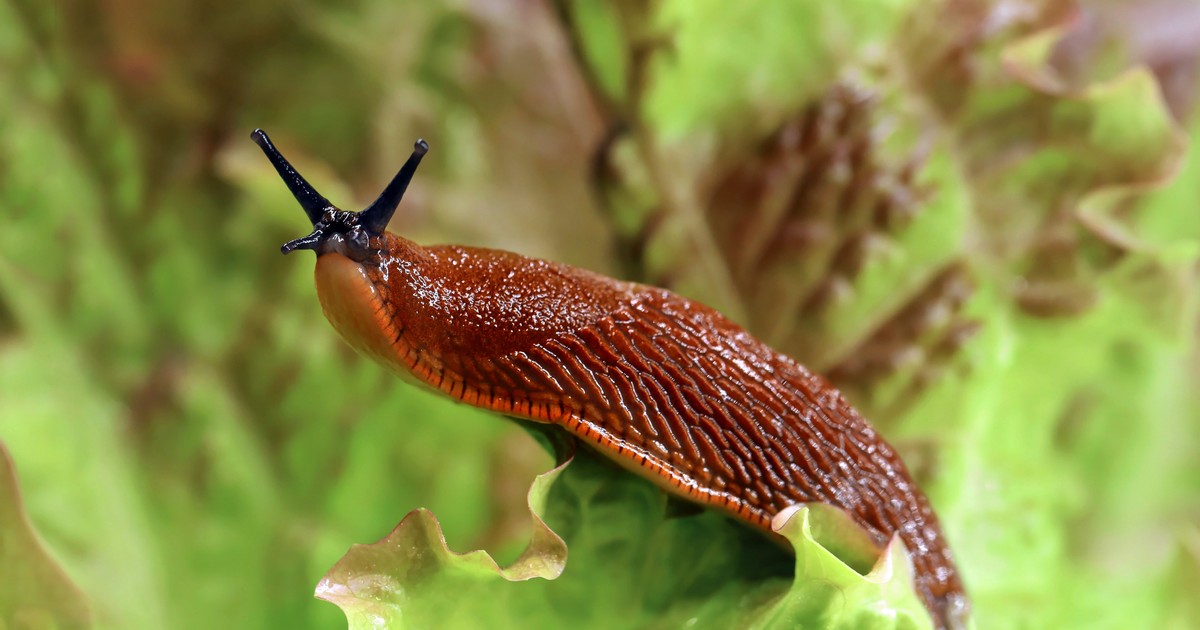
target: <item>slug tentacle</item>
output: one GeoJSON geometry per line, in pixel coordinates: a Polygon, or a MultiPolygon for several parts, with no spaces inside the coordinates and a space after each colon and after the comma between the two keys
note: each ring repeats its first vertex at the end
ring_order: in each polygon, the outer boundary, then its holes
{"type": "Polygon", "coordinates": [[[772,536],[771,519],[792,505],[815,502],[840,507],[880,549],[895,535],[905,543],[914,566],[914,584],[938,628],[960,627],[969,609],[961,580],[933,510],[896,453],[826,380],[772,349],[712,309],[662,289],[616,280],[577,268],[500,251],[453,246],[424,247],[382,230],[427,147],[421,143],[382,196],[364,214],[329,210],[318,220],[314,234],[284,246],[317,251],[317,291],[327,318],[352,346],[407,377],[465,403],[540,423],[558,425],[583,442],[677,496],[722,511],[772,536]]]}
{"type": "Polygon", "coordinates": [[[313,225],[317,224],[328,209],[335,207],[301,176],[290,163],[275,147],[265,132],[261,129],[256,129],[251,135],[254,142],[262,149],[303,209],[313,225]]]}
{"type": "Polygon", "coordinates": [[[316,250],[323,239],[323,232],[320,230],[315,230],[306,236],[289,241],[281,246],[281,253],[286,255],[292,251],[300,249],[307,249],[316,250]]]}
{"type": "Polygon", "coordinates": [[[414,150],[406,162],[378,198],[367,208],[362,211],[360,221],[364,228],[373,236],[377,236],[383,233],[398,206],[422,159],[429,149],[428,143],[422,139],[418,139],[414,145],[414,150]]]}
{"type": "Polygon", "coordinates": [[[338,253],[357,261],[363,261],[372,257],[376,250],[372,248],[372,240],[382,235],[402,198],[423,157],[429,150],[429,144],[421,138],[415,142],[413,152],[376,201],[361,212],[349,212],[339,209],[317,192],[276,148],[262,129],[256,129],[251,135],[277,170],[313,224],[314,230],[308,235],[285,243],[280,250],[285,255],[300,248],[312,250],[319,256],[328,253],[338,253]]]}

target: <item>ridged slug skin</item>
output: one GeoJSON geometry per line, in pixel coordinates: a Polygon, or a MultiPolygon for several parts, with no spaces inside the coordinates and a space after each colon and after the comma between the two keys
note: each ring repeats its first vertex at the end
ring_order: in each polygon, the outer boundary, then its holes
{"type": "Polygon", "coordinates": [[[423,247],[385,231],[370,238],[369,255],[359,262],[335,252],[319,253],[316,270],[318,294],[327,317],[350,344],[405,376],[468,404],[528,420],[559,425],[603,453],[677,495],[721,510],[769,534],[772,516],[794,503],[822,502],[843,508],[881,547],[896,533],[907,546],[915,569],[915,586],[939,628],[958,627],[966,617],[968,602],[949,549],[928,500],[916,486],[896,453],[826,380],[764,344],[714,310],[662,289],[616,280],[573,267],[499,251],[453,246],[423,247]]]}

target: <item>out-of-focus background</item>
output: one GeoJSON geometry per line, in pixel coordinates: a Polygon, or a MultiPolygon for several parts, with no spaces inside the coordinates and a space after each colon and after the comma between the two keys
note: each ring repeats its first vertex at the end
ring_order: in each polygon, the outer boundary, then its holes
{"type": "Polygon", "coordinates": [[[390,228],[415,240],[504,248],[671,288],[724,310],[761,338],[831,377],[902,452],[937,506],[973,597],[979,627],[1194,627],[1200,623],[1200,467],[1195,295],[1200,238],[1200,170],[1188,149],[1196,135],[1200,5],[1186,2],[1102,2],[1080,9],[1067,3],[1005,0],[749,3],[670,0],[603,3],[540,0],[428,2],[106,2],[0,1],[0,440],[15,465],[21,500],[8,482],[0,493],[0,625],[94,622],[104,628],[231,627],[341,627],[343,612],[312,597],[314,586],[352,544],[376,541],[418,505],[436,512],[453,550],[485,548],[511,558],[529,534],[524,492],[551,458],[512,424],[418,393],[353,354],[322,319],[307,254],[280,257],[277,246],[308,231],[307,221],[247,134],[259,126],[329,199],[352,210],[372,200],[421,136],[433,146],[390,228]]]}

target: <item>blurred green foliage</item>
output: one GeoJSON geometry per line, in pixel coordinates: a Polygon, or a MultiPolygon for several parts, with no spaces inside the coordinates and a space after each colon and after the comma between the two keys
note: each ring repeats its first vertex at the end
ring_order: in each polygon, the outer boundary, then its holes
{"type": "MultiPolygon", "coordinates": [[[[29,520],[50,554],[36,554],[20,515],[14,492],[0,496],[0,577],[47,575],[46,599],[0,598],[0,624],[32,619],[74,628],[87,608],[99,627],[340,627],[343,614],[311,593],[351,544],[378,541],[417,505],[436,513],[451,550],[486,548],[502,561],[516,558],[530,534],[526,490],[552,459],[513,424],[419,393],[351,353],[320,316],[306,257],[277,255],[277,245],[306,231],[303,216],[246,134],[261,125],[326,196],[351,209],[372,199],[419,135],[434,147],[390,229],[419,240],[500,247],[670,287],[724,309],[764,339],[833,377],[903,453],[935,503],[967,583],[980,627],[1194,627],[1200,624],[1200,491],[1195,294],[1200,221],[1200,166],[1184,149],[1200,123],[1181,83],[1196,85],[1194,43],[1176,58],[1134,47],[1132,4],[1106,3],[1072,32],[1066,3],[967,0],[756,3],[692,2],[308,3],[5,1],[0,6],[0,442],[11,452],[29,520]],[[75,600],[53,563],[80,587],[75,600]],[[1156,73],[1126,67],[1145,60],[1156,73]]],[[[771,548],[715,514],[668,520],[657,490],[584,454],[543,495],[549,526],[567,539],[571,557],[557,581],[493,582],[468,572],[439,577],[408,605],[412,622],[514,620],[530,625],[721,625],[840,618],[852,627],[879,602],[831,564],[846,600],[827,600],[759,566],[771,548]],[[792,618],[763,614],[782,601],[792,618]]],[[[329,577],[348,582],[373,576],[349,555],[329,577]]],[[[904,611],[909,594],[889,591],[884,600],[904,611]]]]}

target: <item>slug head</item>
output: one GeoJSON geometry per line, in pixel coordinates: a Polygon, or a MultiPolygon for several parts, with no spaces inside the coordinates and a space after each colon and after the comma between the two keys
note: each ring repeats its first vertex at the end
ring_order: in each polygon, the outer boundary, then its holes
{"type": "Polygon", "coordinates": [[[340,210],[314,189],[277,150],[264,131],[257,129],[250,136],[264,152],[304,210],[315,229],[308,235],[288,242],[280,248],[284,255],[298,249],[312,249],[319,256],[328,253],[337,253],[357,262],[366,261],[374,252],[373,240],[382,236],[421,160],[430,147],[425,140],[417,140],[412,154],[378,198],[360,213],[340,210]]]}

